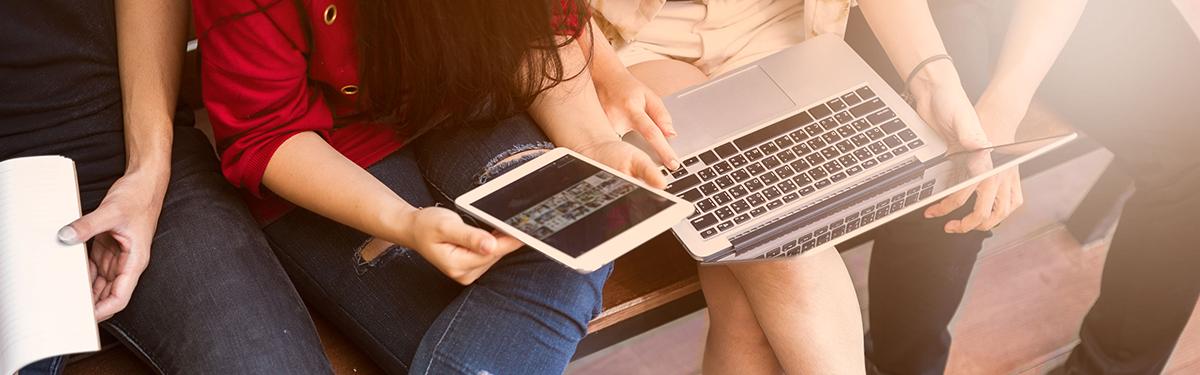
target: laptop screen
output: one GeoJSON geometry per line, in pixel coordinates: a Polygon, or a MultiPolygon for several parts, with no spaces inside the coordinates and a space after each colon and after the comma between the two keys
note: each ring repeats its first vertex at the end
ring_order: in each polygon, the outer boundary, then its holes
{"type": "Polygon", "coordinates": [[[1043,137],[1031,137],[1009,144],[982,150],[952,152],[944,156],[923,163],[916,160],[881,174],[867,182],[792,211],[784,219],[732,239],[733,251],[705,261],[745,260],[797,255],[811,250],[833,246],[854,236],[940,200],[956,192],[972,186],[987,178],[1056,148],[1075,138],[1075,133],[1043,137]]]}

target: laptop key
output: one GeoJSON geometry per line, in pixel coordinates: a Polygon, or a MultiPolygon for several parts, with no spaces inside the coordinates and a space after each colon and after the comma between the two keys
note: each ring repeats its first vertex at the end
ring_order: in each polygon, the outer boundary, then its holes
{"type": "Polygon", "coordinates": [[[707,239],[714,236],[718,234],[718,230],[715,228],[712,228],[705,230],[700,233],[702,237],[702,238],[707,239]]]}
{"type": "Polygon", "coordinates": [[[754,131],[739,138],[733,142],[737,147],[744,150],[752,148],[761,143],[771,140],[812,122],[813,118],[807,113],[803,112],[797,114],[778,122],[754,131]]]}
{"type": "Polygon", "coordinates": [[[748,171],[742,170],[737,170],[729,175],[733,178],[735,182],[741,182],[751,177],[748,171]]]}
{"type": "Polygon", "coordinates": [[[762,191],[763,196],[767,199],[773,199],[778,197],[783,194],[777,187],[771,186],[762,191]]]}
{"type": "Polygon", "coordinates": [[[699,187],[699,190],[706,195],[711,195],[721,190],[715,183],[709,182],[699,187]]]}
{"type": "Polygon", "coordinates": [[[795,192],[784,195],[781,199],[786,203],[789,203],[799,198],[801,196],[797,193],[795,192]]]}
{"type": "Polygon", "coordinates": [[[856,131],[861,132],[871,128],[871,124],[863,119],[854,121],[851,125],[856,131]]]}
{"type": "Polygon", "coordinates": [[[794,144],[795,142],[791,139],[787,137],[781,137],[774,141],[775,145],[780,149],[784,149],[785,150],[794,144]]]}
{"type": "Polygon", "coordinates": [[[726,143],[722,145],[717,147],[713,151],[721,158],[727,158],[733,155],[737,154],[738,150],[732,143],[726,143]]]}
{"type": "Polygon", "coordinates": [[[838,143],[834,146],[842,153],[849,153],[856,148],[851,141],[847,140],[838,143]]]}
{"type": "Polygon", "coordinates": [[[875,142],[868,146],[870,151],[875,154],[880,154],[886,152],[888,148],[883,142],[875,142]]]}
{"type": "Polygon", "coordinates": [[[695,164],[699,162],[700,161],[698,157],[694,156],[684,160],[683,163],[686,166],[690,166],[695,164]]]}
{"type": "Polygon", "coordinates": [[[823,169],[819,166],[813,168],[808,171],[808,174],[814,179],[821,179],[826,177],[829,173],[823,169]]]}
{"type": "Polygon", "coordinates": [[[844,167],[836,160],[832,160],[822,165],[822,166],[827,172],[832,173],[836,173],[841,171],[844,167]]]}
{"type": "Polygon", "coordinates": [[[743,185],[751,192],[755,192],[762,189],[765,185],[758,179],[752,179],[748,181],[743,185]]]}
{"type": "Polygon", "coordinates": [[[680,178],[688,174],[688,171],[684,168],[680,168],[670,174],[674,178],[680,178]]]}
{"type": "Polygon", "coordinates": [[[866,118],[869,122],[875,125],[879,125],[884,123],[896,117],[892,110],[888,108],[884,108],[884,109],[869,115],[866,118]]]}
{"type": "Polygon", "coordinates": [[[898,146],[903,144],[903,141],[898,137],[894,135],[886,138],[882,141],[890,148],[894,148],[898,146]]]}
{"type": "Polygon", "coordinates": [[[887,135],[881,131],[883,130],[881,130],[877,128],[873,128],[866,131],[867,136],[872,140],[877,140],[885,137],[887,135]]]}
{"type": "Polygon", "coordinates": [[[843,111],[844,112],[839,112],[832,117],[840,124],[845,124],[850,123],[855,118],[847,112],[843,111]]]}
{"type": "Polygon", "coordinates": [[[811,186],[807,186],[805,187],[800,189],[799,192],[802,196],[806,196],[811,194],[815,192],[816,191],[815,187],[811,186]]]}
{"type": "Polygon", "coordinates": [[[823,120],[819,122],[820,126],[826,131],[830,131],[839,125],[839,124],[834,118],[830,117],[823,120]]]}
{"type": "Polygon", "coordinates": [[[911,149],[916,149],[924,145],[924,142],[919,139],[917,139],[907,144],[907,146],[911,149]]]}
{"type": "Polygon", "coordinates": [[[760,163],[754,163],[743,169],[748,172],[752,175],[758,175],[768,170],[760,163]]]}
{"type": "Polygon", "coordinates": [[[867,159],[872,157],[873,153],[869,150],[866,148],[861,148],[859,149],[854,151],[853,154],[856,158],[860,159],[867,159]]]}
{"type": "Polygon", "coordinates": [[[775,174],[777,175],[782,179],[788,179],[796,173],[795,170],[788,165],[785,165],[780,167],[775,170],[775,174]]]}
{"type": "Polygon", "coordinates": [[[841,111],[847,107],[846,103],[839,99],[834,99],[826,103],[826,104],[831,110],[836,111],[841,111]]]}
{"type": "Polygon", "coordinates": [[[849,138],[855,135],[856,131],[852,125],[845,125],[840,127],[835,130],[841,137],[845,138],[849,138]]]}
{"type": "Polygon", "coordinates": [[[830,180],[833,182],[839,182],[843,180],[847,177],[847,174],[843,172],[839,172],[834,174],[830,176],[830,180]]]}
{"type": "Polygon", "coordinates": [[[718,173],[713,170],[713,168],[706,168],[697,173],[698,176],[705,181],[711,180],[719,175],[718,173]]]}
{"type": "Polygon", "coordinates": [[[697,208],[704,212],[708,212],[717,207],[717,204],[710,199],[706,199],[696,203],[697,208]]]}
{"type": "Polygon", "coordinates": [[[793,142],[798,143],[803,141],[809,138],[809,137],[804,130],[797,130],[790,133],[789,137],[793,142]]]}
{"type": "Polygon", "coordinates": [[[734,199],[726,192],[721,192],[712,196],[713,201],[718,205],[724,205],[732,201],[734,199]]]}
{"type": "Polygon", "coordinates": [[[765,185],[769,186],[780,180],[778,176],[777,176],[772,172],[767,172],[758,178],[765,185]]]}
{"type": "Polygon", "coordinates": [[[865,100],[875,97],[874,93],[869,86],[865,86],[854,91],[859,97],[865,100]]]}
{"type": "Polygon", "coordinates": [[[727,173],[734,168],[727,162],[723,161],[718,163],[712,167],[717,174],[723,174],[727,173]]]}
{"type": "Polygon", "coordinates": [[[850,106],[856,105],[862,101],[854,92],[850,92],[841,96],[840,99],[846,104],[850,106]]]}
{"type": "Polygon", "coordinates": [[[819,181],[814,184],[814,187],[818,189],[822,189],[831,185],[831,184],[830,180],[826,179],[824,179],[819,181]]]}
{"type": "Polygon", "coordinates": [[[891,159],[894,156],[889,153],[884,152],[886,153],[880,153],[876,159],[877,160],[881,162],[881,163],[891,159]]]}
{"type": "Polygon", "coordinates": [[[735,212],[740,213],[744,212],[752,208],[752,206],[744,200],[739,200],[730,205],[730,206],[735,212]]]}
{"type": "Polygon", "coordinates": [[[749,191],[743,186],[739,185],[732,188],[728,190],[729,194],[734,198],[740,198],[749,194],[749,191]]]}
{"type": "Polygon", "coordinates": [[[773,142],[769,142],[759,146],[759,150],[765,155],[772,155],[780,149],[773,142]]]}
{"type": "Polygon", "coordinates": [[[723,220],[727,219],[735,215],[732,209],[728,207],[722,207],[717,209],[714,213],[718,219],[723,220]]]}
{"type": "Polygon", "coordinates": [[[720,224],[716,227],[718,230],[723,231],[730,229],[735,225],[732,221],[725,221],[720,224]]]}
{"type": "Polygon", "coordinates": [[[690,188],[700,183],[700,178],[695,175],[690,175],[683,178],[674,181],[666,187],[666,191],[677,195],[690,188]]]}
{"type": "Polygon", "coordinates": [[[750,161],[756,161],[764,156],[757,148],[752,148],[742,154],[750,161]]]}
{"type": "Polygon", "coordinates": [[[748,214],[742,214],[737,216],[733,219],[733,220],[735,224],[740,224],[745,222],[751,219],[751,216],[748,214]]]}
{"type": "Polygon", "coordinates": [[[892,150],[892,154],[896,156],[899,156],[909,151],[909,149],[905,146],[900,146],[892,150]]]}
{"type": "Polygon", "coordinates": [[[697,230],[702,230],[718,223],[717,218],[712,214],[708,214],[692,220],[691,221],[692,226],[697,230]]]}
{"type": "Polygon", "coordinates": [[[905,124],[901,120],[897,119],[893,119],[880,126],[882,130],[889,134],[895,133],[901,130],[905,130],[906,128],[905,124]]]}
{"type": "Polygon", "coordinates": [[[788,163],[797,158],[797,157],[793,151],[789,149],[790,150],[785,150],[776,155],[780,161],[780,162],[784,163],[788,163]]]}
{"type": "Polygon", "coordinates": [[[824,104],[819,104],[812,108],[808,112],[812,117],[814,119],[821,119],[832,114],[834,112],[824,104]]]}
{"type": "Polygon", "coordinates": [[[813,179],[806,173],[801,172],[791,180],[797,184],[797,185],[802,186],[812,183],[813,179]]]}
{"type": "Polygon", "coordinates": [[[718,187],[722,188],[726,188],[736,183],[733,180],[730,176],[723,176],[714,181],[717,185],[718,187]]]}
{"type": "Polygon", "coordinates": [[[773,169],[781,165],[781,161],[775,156],[771,156],[762,160],[762,165],[767,169],[773,169]]]}
{"type": "Polygon", "coordinates": [[[713,152],[711,151],[706,151],[697,156],[707,165],[711,165],[721,159],[713,152]]]}
{"type": "Polygon", "coordinates": [[[732,166],[736,168],[744,165],[749,162],[744,155],[737,155],[727,160],[732,166]]]}
{"type": "Polygon", "coordinates": [[[846,173],[851,176],[853,176],[863,171],[863,167],[859,165],[854,165],[856,166],[851,167],[846,170],[846,173]]]}
{"type": "Polygon", "coordinates": [[[768,210],[764,207],[759,207],[750,211],[750,215],[754,217],[757,217],[762,215],[768,212],[768,210]]]}
{"type": "Polygon", "coordinates": [[[691,189],[678,195],[681,198],[690,202],[695,202],[703,198],[704,194],[697,189],[691,189]]]}
{"type": "Polygon", "coordinates": [[[789,164],[790,167],[797,171],[803,171],[809,169],[811,166],[806,160],[800,159],[789,164]]]}
{"type": "Polygon", "coordinates": [[[849,110],[851,114],[855,117],[862,117],[877,110],[884,107],[884,103],[879,98],[873,98],[853,107],[849,110]]]}
{"type": "Polygon", "coordinates": [[[760,193],[756,193],[744,199],[752,206],[756,206],[760,205],[766,201],[765,197],[760,193]]]}
{"type": "Polygon", "coordinates": [[[845,166],[851,166],[856,164],[858,160],[854,155],[850,154],[846,154],[839,158],[838,157],[838,162],[845,166]]]}
{"type": "Polygon", "coordinates": [[[906,142],[908,142],[913,140],[917,138],[917,135],[910,129],[905,129],[904,131],[900,132],[899,137],[905,141],[906,142]]]}
{"type": "MultiPolygon", "coordinates": [[[[810,165],[818,165],[827,159],[821,155],[823,154],[818,153],[813,153],[804,158],[810,165]]],[[[822,150],[823,153],[826,151],[822,150]]]]}
{"type": "Polygon", "coordinates": [[[798,185],[794,181],[790,180],[785,180],[776,185],[782,193],[789,193],[797,189],[798,185]]]}
{"type": "Polygon", "coordinates": [[[822,135],[821,138],[823,140],[828,144],[832,144],[837,142],[843,138],[835,131],[831,131],[822,135]]]}

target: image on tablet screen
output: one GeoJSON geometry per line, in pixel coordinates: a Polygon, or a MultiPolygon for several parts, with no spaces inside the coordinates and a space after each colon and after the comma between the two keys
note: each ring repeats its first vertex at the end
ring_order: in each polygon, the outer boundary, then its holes
{"type": "Polygon", "coordinates": [[[574,257],[578,257],[598,245],[671,206],[670,200],[567,154],[553,162],[473,203],[476,207],[525,233],[542,241],[574,257]]]}

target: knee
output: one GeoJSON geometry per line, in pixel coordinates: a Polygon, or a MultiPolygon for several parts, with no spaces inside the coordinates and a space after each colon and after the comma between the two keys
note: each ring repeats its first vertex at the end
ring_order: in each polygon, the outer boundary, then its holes
{"type": "Polygon", "coordinates": [[[518,144],[498,154],[486,163],[483,169],[476,177],[476,183],[481,185],[507,172],[528,161],[533,159],[554,148],[553,144],[547,141],[539,141],[531,143],[518,144]]]}

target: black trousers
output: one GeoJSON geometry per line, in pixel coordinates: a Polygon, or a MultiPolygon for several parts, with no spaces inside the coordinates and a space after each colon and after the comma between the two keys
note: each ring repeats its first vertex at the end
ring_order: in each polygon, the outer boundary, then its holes
{"type": "MultiPolygon", "coordinates": [[[[1115,154],[1115,164],[1135,179],[1136,191],[1125,206],[1104,267],[1100,294],[1080,329],[1081,342],[1071,354],[1066,367],[1074,374],[1140,374],[1161,373],[1200,296],[1200,241],[1192,233],[1200,223],[1200,154],[1192,145],[1200,141],[1200,43],[1169,0],[1092,0],[1074,34],[1037,94],[1038,100],[1115,154]]],[[[912,216],[878,230],[870,272],[870,333],[867,358],[883,373],[934,374],[944,372],[951,339],[946,328],[958,307],[985,234],[942,235],[941,224],[912,216]]],[[[935,18],[969,94],[977,98],[987,85],[1007,27],[1012,1],[958,0],[931,0],[935,18]]],[[[849,39],[880,73],[893,71],[890,64],[871,43],[854,43],[854,25],[849,39]]]]}

